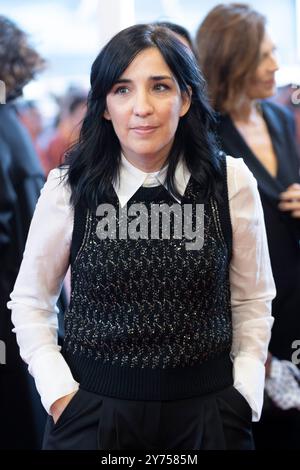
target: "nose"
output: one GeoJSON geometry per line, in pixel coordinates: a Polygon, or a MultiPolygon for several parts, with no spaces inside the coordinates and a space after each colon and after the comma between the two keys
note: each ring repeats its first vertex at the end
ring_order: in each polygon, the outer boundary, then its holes
{"type": "Polygon", "coordinates": [[[273,72],[275,72],[279,69],[279,65],[277,57],[275,53],[273,53],[270,55],[269,62],[269,70],[273,72]]]}
{"type": "Polygon", "coordinates": [[[143,117],[147,116],[153,113],[153,106],[150,95],[145,90],[141,90],[136,93],[133,105],[133,111],[136,116],[143,117]]]}

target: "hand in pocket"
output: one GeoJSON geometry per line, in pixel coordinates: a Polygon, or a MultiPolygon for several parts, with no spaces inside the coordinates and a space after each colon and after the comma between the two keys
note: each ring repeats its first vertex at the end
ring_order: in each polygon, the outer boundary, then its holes
{"type": "Polygon", "coordinates": [[[50,409],[50,412],[53,418],[54,424],[56,424],[62,414],[69,404],[73,398],[78,392],[78,390],[76,391],[71,393],[60,398],[53,403],[50,409]]]}

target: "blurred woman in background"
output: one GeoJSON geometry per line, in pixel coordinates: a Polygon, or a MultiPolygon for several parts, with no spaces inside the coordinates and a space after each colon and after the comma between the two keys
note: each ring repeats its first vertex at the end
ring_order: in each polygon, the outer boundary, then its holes
{"type": "Polygon", "coordinates": [[[300,339],[300,320],[299,316],[300,300],[300,192],[299,161],[295,143],[294,124],[292,117],[286,109],[265,100],[275,94],[275,73],[278,68],[275,45],[266,29],[266,18],[245,4],[221,4],[214,8],[207,16],[199,27],[197,34],[197,50],[201,68],[208,84],[209,93],[213,107],[219,112],[218,133],[222,149],[228,154],[237,157],[242,157],[256,179],[263,206],[272,267],[278,295],[273,302],[273,314],[275,319],[270,346],[271,353],[267,365],[266,392],[271,399],[269,411],[266,403],[265,412],[261,422],[256,429],[257,448],[300,448],[299,440],[300,428],[300,402],[299,371],[291,362],[294,341],[300,339]]]}

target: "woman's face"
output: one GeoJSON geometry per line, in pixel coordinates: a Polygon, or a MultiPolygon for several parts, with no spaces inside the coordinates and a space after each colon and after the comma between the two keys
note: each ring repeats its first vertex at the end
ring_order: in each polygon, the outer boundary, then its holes
{"type": "Polygon", "coordinates": [[[139,53],[112,88],[107,97],[107,106],[104,116],[107,120],[111,120],[113,127],[120,142],[123,153],[130,161],[137,161],[141,158],[162,158],[167,157],[172,145],[180,117],[187,113],[190,105],[190,98],[186,94],[182,94],[176,80],[157,48],[149,48],[139,53]]]}
{"type": "Polygon", "coordinates": [[[278,64],[276,56],[276,48],[271,38],[267,32],[265,35],[260,47],[260,61],[253,78],[249,83],[246,91],[249,98],[252,99],[262,99],[267,98],[274,95],[276,91],[275,73],[278,69],[278,64]]]}

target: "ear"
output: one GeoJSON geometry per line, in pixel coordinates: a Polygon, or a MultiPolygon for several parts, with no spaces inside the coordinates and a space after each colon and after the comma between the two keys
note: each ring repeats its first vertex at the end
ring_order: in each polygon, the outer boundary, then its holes
{"type": "Polygon", "coordinates": [[[109,113],[107,109],[108,108],[106,108],[103,114],[103,117],[107,120],[111,120],[110,114],[109,113]]]}
{"type": "Polygon", "coordinates": [[[182,93],[182,102],[180,114],[180,117],[183,117],[189,110],[191,104],[192,94],[192,90],[190,86],[188,86],[188,92],[186,92],[182,93]]]}

